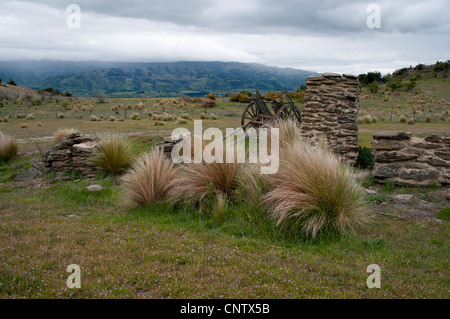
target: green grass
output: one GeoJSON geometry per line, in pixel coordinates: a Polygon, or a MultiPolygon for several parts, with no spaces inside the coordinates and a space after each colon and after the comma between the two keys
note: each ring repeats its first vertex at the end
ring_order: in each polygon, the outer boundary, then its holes
{"type": "Polygon", "coordinates": [[[369,231],[360,235],[319,236],[314,240],[307,240],[284,234],[259,210],[252,205],[242,202],[227,205],[222,219],[215,218],[211,206],[196,207],[185,205],[171,206],[165,203],[158,203],[150,207],[128,208],[122,206],[118,186],[109,178],[100,182],[105,189],[98,193],[84,191],[89,181],[65,182],[46,189],[35,189],[24,192],[0,192],[0,236],[2,243],[0,259],[0,297],[5,298],[301,298],[448,298],[449,227],[447,222],[437,223],[431,221],[379,219],[369,231]],[[79,264],[82,272],[82,289],[69,291],[65,285],[67,266],[73,263],[79,264]],[[382,289],[368,289],[365,284],[368,275],[366,267],[374,262],[382,268],[382,289]],[[14,210],[8,209],[13,202],[14,210]]]}
{"type": "Polygon", "coordinates": [[[446,207],[448,208],[444,208],[439,211],[437,215],[437,218],[445,220],[449,220],[450,218],[450,207],[446,207]]]}

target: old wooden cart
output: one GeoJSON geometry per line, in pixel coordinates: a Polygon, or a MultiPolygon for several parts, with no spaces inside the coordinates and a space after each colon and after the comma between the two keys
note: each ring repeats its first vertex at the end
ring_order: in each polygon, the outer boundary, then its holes
{"type": "Polygon", "coordinates": [[[277,119],[291,119],[295,121],[301,122],[301,112],[298,107],[294,104],[287,91],[283,92],[283,95],[281,99],[265,99],[256,88],[256,93],[251,97],[251,101],[245,109],[241,118],[241,127],[245,130],[252,128],[256,129],[266,124],[269,124],[277,119]],[[272,111],[269,107],[268,104],[272,106],[272,111]]]}

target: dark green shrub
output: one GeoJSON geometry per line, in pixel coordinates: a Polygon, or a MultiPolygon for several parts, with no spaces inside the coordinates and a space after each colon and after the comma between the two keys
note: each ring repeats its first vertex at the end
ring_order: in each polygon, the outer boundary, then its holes
{"type": "Polygon", "coordinates": [[[379,90],[379,84],[375,81],[371,83],[368,87],[368,91],[373,94],[377,94],[379,90]]]}
{"type": "Polygon", "coordinates": [[[374,157],[372,153],[372,149],[367,147],[361,147],[360,145],[359,150],[358,158],[356,163],[357,167],[365,169],[366,168],[372,168],[374,165],[374,157]]]}

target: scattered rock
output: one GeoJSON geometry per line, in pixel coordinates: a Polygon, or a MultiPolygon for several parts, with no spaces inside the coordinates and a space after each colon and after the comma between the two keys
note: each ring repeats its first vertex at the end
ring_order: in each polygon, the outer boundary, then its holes
{"type": "Polygon", "coordinates": [[[94,184],[92,185],[86,186],[86,190],[91,191],[99,191],[103,190],[103,186],[102,186],[98,184],[94,184]]]}
{"type": "Polygon", "coordinates": [[[392,200],[397,203],[411,203],[414,199],[415,198],[414,195],[408,194],[402,194],[400,195],[392,195],[390,196],[391,200],[392,200]]]}
{"type": "Polygon", "coordinates": [[[376,195],[377,193],[377,191],[370,189],[364,188],[364,191],[366,195],[376,195]]]}

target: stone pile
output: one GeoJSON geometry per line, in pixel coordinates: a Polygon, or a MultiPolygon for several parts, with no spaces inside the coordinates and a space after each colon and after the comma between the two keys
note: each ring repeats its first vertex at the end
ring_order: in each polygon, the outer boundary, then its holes
{"type": "Polygon", "coordinates": [[[343,158],[347,159],[349,164],[355,164],[358,157],[358,127],[359,99],[359,84],[358,77],[354,75],[343,75],[332,73],[325,73],[320,76],[308,77],[306,80],[306,90],[305,105],[302,111],[302,120],[301,127],[303,136],[315,144],[325,137],[328,145],[336,154],[343,158]]]}
{"type": "Polygon", "coordinates": [[[163,139],[165,140],[156,143],[155,146],[161,148],[166,156],[170,159],[171,157],[171,153],[174,146],[178,143],[183,140],[184,136],[182,135],[181,135],[177,138],[172,139],[172,137],[167,137],[163,139]]]}
{"type": "Polygon", "coordinates": [[[94,178],[97,172],[96,167],[91,162],[91,158],[97,144],[95,138],[79,133],[74,133],[66,137],[59,143],[50,148],[50,150],[45,153],[43,157],[43,161],[46,167],[47,168],[53,170],[58,173],[65,172],[78,172],[87,178],[94,178]]]}
{"type": "Polygon", "coordinates": [[[414,137],[412,133],[402,132],[378,132],[373,134],[373,140],[372,140],[375,164],[373,171],[374,178],[376,181],[384,183],[388,181],[403,185],[412,186],[427,186],[436,183],[440,185],[450,185],[450,136],[441,136],[433,135],[422,138],[414,137]]]}

